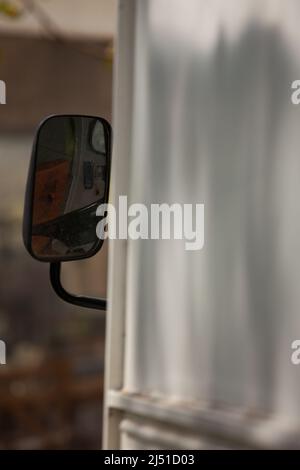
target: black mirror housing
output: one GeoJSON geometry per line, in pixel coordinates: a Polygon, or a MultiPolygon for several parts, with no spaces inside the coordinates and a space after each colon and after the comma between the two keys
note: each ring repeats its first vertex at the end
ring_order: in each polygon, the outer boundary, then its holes
{"type": "Polygon", "coordinates": [[[49,262],[73,261],[90,257],[96,254],[100,249],[103,243],[103,239],[97,237],[96,226],[99,220],[96,216],[97,207],[108,202],[111,155],[111,126],[105,119],[91,116],[69,115],[54,115],[45,119],[38,128],[34,141],[26,188],[23,222],[23,239],[25,247],[31,256],[40,261],[49,262]]]}

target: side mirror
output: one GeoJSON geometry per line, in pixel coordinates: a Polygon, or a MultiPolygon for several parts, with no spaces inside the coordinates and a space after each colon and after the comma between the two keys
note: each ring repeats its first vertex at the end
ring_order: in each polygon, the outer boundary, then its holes
{"type": "Polygon", "coordinates": [[[104,239],[97,238],[96,227],[100,219],[95,216],[98,205],[108,202],[111,148],[111,128],[108,122],[102,118],[96,117],[73,115],[58,115],[49,117],[42,122],[37,131],[33,147],[27,183],[23,223],[23,237],[25,246],[31,256],[40,261],[49,262],[55,267],[58,274],[60,267],[59,263],[63,261],[69,261],[87,258],[96,254],[101,248],[104,239]]]}
{"type": "Polygon", "coordinates": [[[107,202],[109,182],[110,154],[110,145],[111,133],[109,124],[104,119],[85,116],[51,116],[42,122],[38,129],[33,147],[32,156],[28,178],[25,203],[23,233],[25,246],[30,254],[40,261],[51,262],[76,260],[92,256],[101,248],[102,242],[96,235],[96,227],[97,223],[96,210],[99,204],[107,202]]]}

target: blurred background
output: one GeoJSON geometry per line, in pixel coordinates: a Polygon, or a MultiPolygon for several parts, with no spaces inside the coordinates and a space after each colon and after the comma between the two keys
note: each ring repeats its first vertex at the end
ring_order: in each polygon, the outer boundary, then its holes
{"type": "MultiPolygon", "coordinates": [[[[0,79],[7,83],[7,104],[0,107],[0,338],[7,343],[7,365],[0,368],[0,449],[101,448],[101,434],[105,313],[71,306],[61,301],[53,292],[49,282],[48,265],[34,261],[24,249],[21,236],[24,193],[32,142],[37,125],[47,114],[76,113],[102,116],[111,121],[113,43],[116,25],[116,2],[112,0],[19,0],[0,0],[0,79]]],[[[63,275],[65,287],[73,292],[106,297],[107,246],[105,244],[100,253],[90,260],[65,264],[63,275]]]]}

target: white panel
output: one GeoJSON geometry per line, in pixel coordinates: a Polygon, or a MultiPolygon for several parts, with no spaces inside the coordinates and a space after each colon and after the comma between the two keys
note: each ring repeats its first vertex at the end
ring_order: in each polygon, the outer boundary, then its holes
{"type": "MultiPolygon", "coordinates": [[[[215,438],[205,436],[197,437],[193,434],[179,428],[178,429],[151,422],[134,418],[132,419],[124,419],[121,423],[120,427],[121,435],[121,448],[128,450],[152,450],[164,449],[183,450],[191,449],[212,450],[225,450],[231,448],[228,442],[223,442],[215,438]]],[[[235,442],[232,447],[241,448],[235,442]]]]}
{"type": "Polygon", "coordinates": [[[205,203],[205,248],[200,252],[186,252],[181,241],[130,241],[128,255],[125,389],[135,392],[173,396],[185,400],[202,400],[261,410],[272,410],[296,417],[299,409],[298,389],[300,377],[297,368],[290,365],[290,344],[300,333],[300,300],[299,277],[300,255],[300,109],[292,106],[290,100],[290,83],[300,77],[299,30],[300,4],[298,0],[145,0],[137,2],[133,135],[130,190],[131,202],[205,203]]]}
{"type": "MultiPolygon", "coordinates": [[[[114,137],[110,189],[110,202],[116,205],[119,194],[126,194],[129,183],[131,140],[130,139],[132,124],[133,59],[135,10],[135,0],[119,0],[119,18],[115,60],[114,75],[113,132],[114,137]]],[[[105,387],[103,448],[119,448],[120,444],[119,426],[120,414],[110,409],[107,401],[110,390],[122,389],[124,380],[124,351],[125,333],[124,328],[126,284],[127,252],[127,240],[109,240],[109,279],[105,364],[105,387]]]]}

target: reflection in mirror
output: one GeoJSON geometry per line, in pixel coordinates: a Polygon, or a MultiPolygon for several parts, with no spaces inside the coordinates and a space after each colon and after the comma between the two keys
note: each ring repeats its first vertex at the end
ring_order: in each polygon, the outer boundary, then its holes
{"type": "Polygon", "coordinates": [[[104,202],[106,192],[107,170],[107,154],[105,129],[101,120],[96,118],[76,116],[54,116],[45,121],[39,132],[36,147],[36,159],[32,217],[31,248],[34,255],[41,259],[46,258],[78,258],[83,257],[94,250],[99,243],[96,233],[96,227],[97,223],[96,212],[98,205],[104,202]]]}

